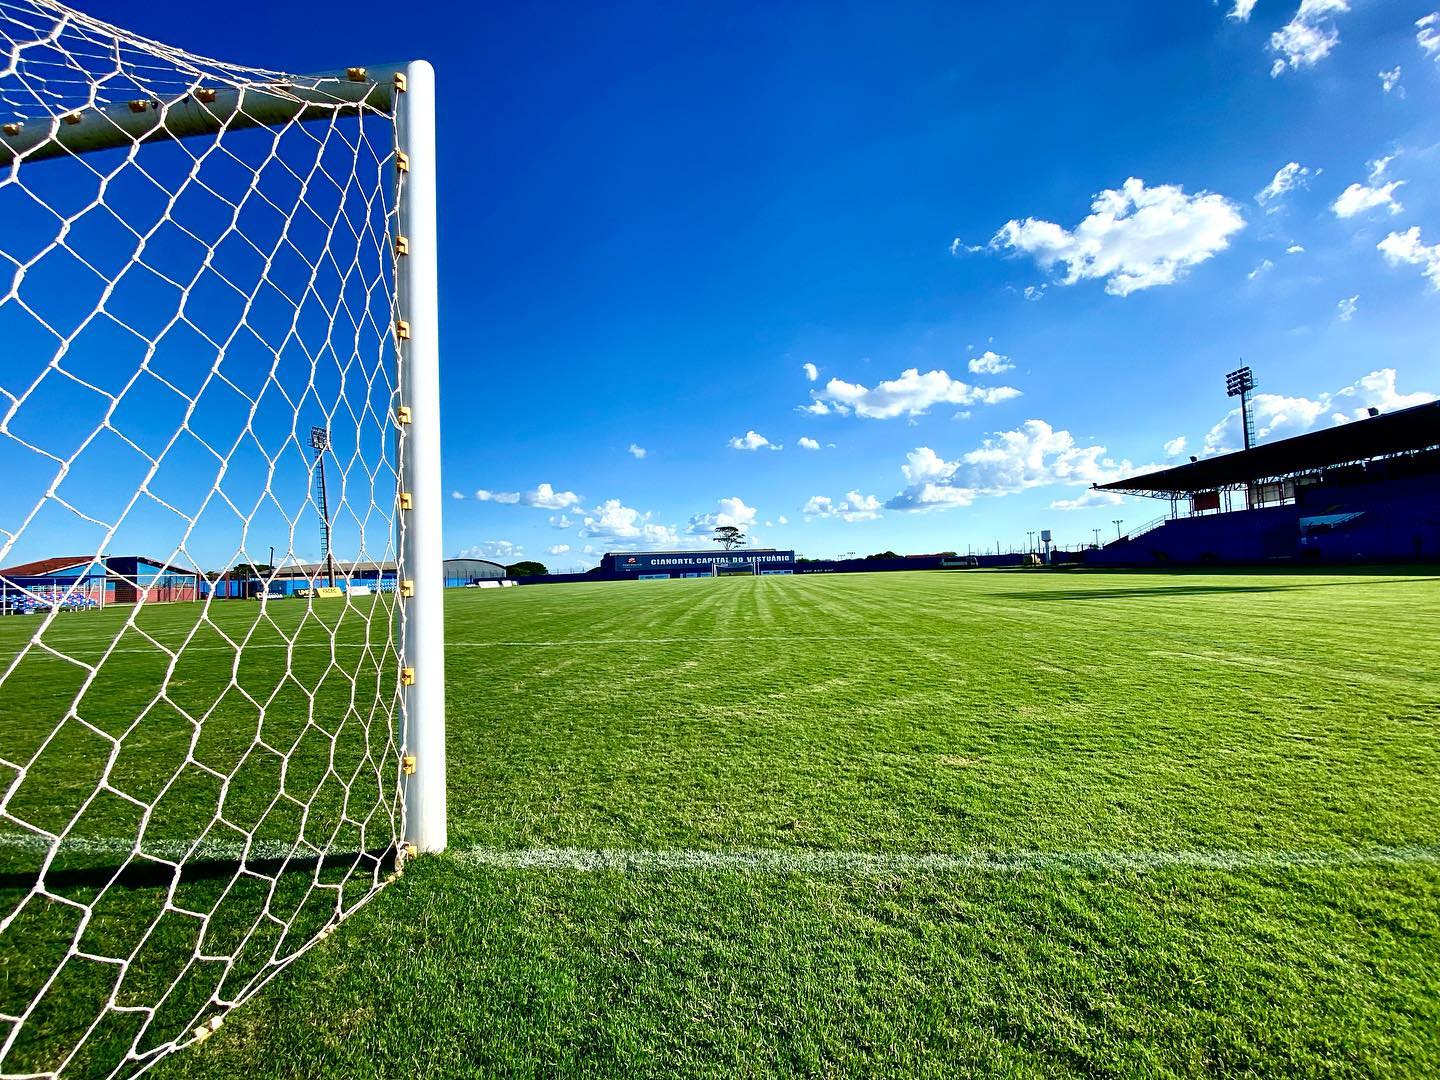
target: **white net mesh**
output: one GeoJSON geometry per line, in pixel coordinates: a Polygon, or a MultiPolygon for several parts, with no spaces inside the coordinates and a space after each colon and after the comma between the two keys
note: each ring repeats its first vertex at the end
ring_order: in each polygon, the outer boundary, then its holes
{"type": "Polygon", "coordinates": [[[384,884],[397,843],[402,693],[397,628],[397,382],[394,233],[399,192],[391,73],[354,71],[329,79],[301,79],[194,58],[42,0],[0,0],[0,476],[0,948],[0,1075],[128,1075],[197,1036],[384,884]]]}

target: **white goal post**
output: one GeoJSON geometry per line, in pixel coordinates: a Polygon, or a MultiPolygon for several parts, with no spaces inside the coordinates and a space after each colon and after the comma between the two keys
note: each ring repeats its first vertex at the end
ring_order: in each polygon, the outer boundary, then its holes
{"type": "Polygon", "coordinates": [[[435,86],[430,64],[366,65],[306,77],[201,58],[99,21],[51,0],[0,0],[0,477],[0,598],[0,657],[0,1076],[137,1074],[174,1049],[208,1037],[226,1014],[375,895],[412,855],[446,847],[435,86]]]}

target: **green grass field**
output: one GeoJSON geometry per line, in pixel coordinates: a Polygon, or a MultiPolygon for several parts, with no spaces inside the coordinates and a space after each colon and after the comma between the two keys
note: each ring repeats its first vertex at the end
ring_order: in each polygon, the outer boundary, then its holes
{"type": "MultiPolygon", "coordinates": [[[[762,1075],[1173,1074],[1437,1075],[1440,1059],[1440,578],[1416,574],[1088,574],[965,572],[588,584],[448,594],[450,853],[424,858],[232,1015],[214,1037],[161,1063],[158,1076],[762,1075]]],[[[8,935],[0,989],[19,1000],[32,944],[8,935]]],[[[246,709],[216,716],[217,755],[241,760],[246,709]]],[[[141,621],[158,640],[185,632],[186,608],[146,610],[141,621]]],[[[277,781],[258,776],[237,807],[264,825],[277,781]]],[[[225,686],[230,670],[187,683],[201,702],[225,686]]],[[[0,622],[0,649],[14,648],[26,631],[21,619],[0,622]]],[[[212,617],[254,623],[258,605],[233,604],[212,617]]],[[[77,635],[112,613],[58,619],[77,635]]],[[[120,811],[94,822],[97,836],[125,823],[120,811]]],[[[321,794],[328,774],[298,772],[321,794]]],[[[204,817],[202,784],[188,813],[204,817]]]]}

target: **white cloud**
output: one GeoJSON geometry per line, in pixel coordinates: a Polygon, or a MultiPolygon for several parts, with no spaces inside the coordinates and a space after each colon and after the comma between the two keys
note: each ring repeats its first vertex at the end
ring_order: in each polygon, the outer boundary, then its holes
{"type": "Polygon", "coordinates": [[[1337,319],[1342,322],[1348,322],[1352,320],[1357,311],[1359,295],[1357,294],[1337,301],[1337,319]]]}
{"type": "Polygon", "coordinates": [[[627,452],[636,459],[644,459],[647,455],[649,451],[633,442],[628,446],[627,452]]]}
{"type": "Polygon", "coordinates": [[[1247,275],[1248,280],[1253,280],[1274,267],[1274,263],[1266,257],[1247,275]]]}
{"type": "Polygon", "coordinates": [[[1398,155],[1398,150],[1397,153],[1384,156],[1367,162],[1367,170],[1368,182],[1373,185],[1378,184],[1383,180],[1390,164],[1398,155]]]}
{"type": "Polygon", "coordinates": [[[1397,180],[1378,186],[1371,186],[1359,183],[1353,183],[1342,192],[1332,205],[1332,210],[1336,216],[1343,219],[1352,217],[1365,211],[1385,206],[1392,215],[1400,213],[1404,208],[1394,197],[1395,190],[1406,182],[1397,180]]]}
{"type": "Polygon", "coordinates": [[[980,356],[970,359],[968,363],[968,368],[971,374],[998,375],[1013,370],[1015,366],[1008,357],[996,353],[992,350],[988,350],[980,356]]]}
{"type": "Polygon", "coordinates": [[[1040,285],[1029,285],[1024,288],[1023,293],[1024,299],[1028,301],[1038,301],[1042,299],[1048,286],[1045,283],[1040,285]]]}
{"type": "Polygon", "coordinates": [[[1031,419],[1017,429],[996,433],[979,447],[950,462],[925,446],[911,452],[901,470],[908,485],[885,504],[887,508],[914,511],[969,506],[979,496],[1000,496],[1034,488],[1058,484],[1080,486],[1106,482],[1138,470],[1127,461],[1116,461],[1106,456],[1106,448],[1099,445],[1081,446],[1069,431],[1057,430],[1043,420],[1031,419]]]}
{"type": "Polygon", "coordinates": [[[559,529],[568,529],[575,525],[575,520],[564,513],[550,516],[549,523],[552,527],[559,529]]]}
{"type": "MultiPolygon", "coordinates": [[[[1401,66],[1397,66],[1387,71],[1383,70],[1376,74],[1381,81],[1383,92],[1389,94],[1398,87],[1401,75],[1401,66]]],[[[1404,96],[1404,89],[1400,87],[1400,96],[1404,96]]]]}
{"type": "Polygon", "coordinates": [[[1065,511],[1082,510],[1116,506],[1125,502],[1124,496],[1115,492],[1092,489],[1086,490],[1075,498],[1054,500],[1050,504],[1050,509],[1065,511]]]}
{"type": "Polygon", "coordinates": [[[1185,451],[1187,444],[1187,439],[1184,435],[1180,435],[1164,443],[1163,448],[1164,452],[1167,457],[1174,457],[1180,455],[1185,451]]]}
{"type": "Polygon", "coordinates": [[[819,369],[813,362],[807,362],[802,365],[802,369],[808,381],[813,382],[817,381],[819,376],[819,369]]]}
{"type": "Polygon", "coordinates": [[[730,439],[728,445],[733,449],[748,451],[755,451],[760,449],[777,450],[783,449],[782,445],[773,443],[766,437],[753,430],[749,430],[744,437],[737,436],[730,439]]]}
{"type": "MultiPolygon", "coordinates": [[[[1255,393],[1251,406],[1259,439],[1290,437],[1312,429],[1328,416],[1337,420],[1364,416],[1368,407],[1390,411],[1435,400],[1435,395],[1424,391],[1402,394],[1396,389],[1396,372],[1392,367],[1373,371],[1349,385],[1333,392],[1324,392],[1314,398],[1266,393],[1255,393]]],[[[1240,423],[1240,409],[1234,408],[1205,435],[1203,452],[1206,456],[1237,449],[1243,445],[1240,423]]]]}
{"type": "Polygon", "coordinates": [[[500,562],[516,558],[524,554],[523,546],[507,540],[489,540],[458,550],[456,557],[461,558],[492,560],[500,562]]]}
{"type": "Polygon", "coordinates": [[[1423,275],[1430,281],[1432,289],[1440,290],[1440,243],[1427,245],[1421,241],[1421,229],[1417,226],[1413,226],[1404,233],[1392,232],[1376,245],[1391,265],[1409,264],[1421,266],[1423,275]]]}
{"type": "Polygon", "coordinates": [[[571,551],[570,545],[566,544],[559,544],[548,547],[547,552],[552,556],[556,556],[565,554],[571,551]]]}
{"type": "Polygon", "coordinates": [[[1232,9],[1227,13],[1227,17],[1241,22],[1248,22],[1257,0],[1235,0],[1232,9]]]}
{"type": "Polygon", "coordinates": [[[1417,44],[1428,56],[1440,59],[1440,12],[1433,12],[1416,20],[1415,25],[1417,29],[1416,40],[1417,44]]]}
{"type": "Polygon", "coordinates": [[[803,436],[798,439],[798,444],[802,449],[813,450],[820,450],[820,444],[816,439],[803,436]]]}
{"type": "Polygon", "coordinates": [[[1348,0],[1301,0],[1296,13],[1286,25],[1272,34],[1270,40],[1271,51],[1281,54],[1272,64],[1271,75],[1276,78],[1288,68],[1292,70],[1315,65],[1329,55],[1341,39],[1331,17],[1349,11],[1348,0]]]}
{"type": "Polygon", "coordinates": [[[503,504],[517,504],[520,500],[522,495],[518,492],[494,492],[484,489],[480,489],[475,492],[474,497],[477,501],[492,501],[503,504]]]}
{"type": "Polygon", "coordinates": [[[1118,189],[1106,189],[1093,198],[1092,212],[1072,231],[1052,222],[1032,218],[1008,221],[992,240],[992,246],[1032,255],[1043,268],[1064,264],[1066,286],[1088,279],[1105,279],[1107,293],[1122,296],[1153,286],[1173,284],[1193,267],[1228,247],[1230,237],[1245,226],[1238,207],[1222,196],[1204,191],[1188,196],[1179,185],[1146,186],[1143,180],[1131,177],[1118,189]]]}
{"type": "Polygon", "coordinates": [[[831,414],[832,409],[822,400],[817,400],[807,405],[797,406],[796,411],[812,415],[822,416],[831,414]]]}
{"type": "Polygon", "coordinates": [[[964,243],[961,238],[955,237],[949,246],[950,255],[955,256],[960,255],[962,251],[968,253],[976,253],[984,250],[984,245],[969,245],[964,243]]]}
{"type": "Polygon", "coordinates": [[[520,497],[524,505],[539,508],[557,510],[567,509],[578,505],[581,501],[581,497],[573,491],[556,491],[550,483],[541,483],[533,490],[525,493],[520,497]]]}
{"type": "MultiPolygon", "coordinates": [[[[882,505],[878,498],[852,490],[837,501],[825,496],[813,496],[801,507],[801,512],[807,520],[814,518],[837,518],[846,522],[854,522],[878,519],[881,515],[882,505]]],[[[782,524],[786,523],[782,518],[782,524]]]]}
{"type": "Polygon", "coordinates": [[[905,370],[897,379],[882,381],[873,388],[832,378],[822,390],[812,391],[816,405],[824,406],[823,411],[879,419],[923,415],[936,404],[994,404],[1019,396],[1021,391],[1007,386],[988,388],[978,387],[953,378],[945,370],[935,370],[922,374],[915,368],[905,370]]]}
{"type": "MultiPolygon", "coordinates": [[[[582,501],[580,496],[573,492],[565,491],[556,491],[550,483],[539,483],[535,489],[525,492],[498,492],[482,489],[475,491],[474,498],[478,501],[489,501],[509,505],[518,504],[545,509],[560,510],[576,506],[582,501]]],[[[451,498],[464,499],[463,494],[454,491],[451,498]]]]}
{"type": "Polygon", "coordinates": [[[1297,243],[1287,247],[1285,253],[1288,255],[1303,253],[1306,249],[1301,245],[1297,243]]]}
{"type": "Polygon", "coordinates": [[[789,524],[788,518],[786,516],[782,515],[777,518],[779,525],[784,526],[789,524]]]}
{"type": "Polygon", "coordinates": [[[625,506],[617,499],[610,499],[602,503],[584,516],[579,532],[580,537],[601,539],[608,542],[636,543],[653,546],[676,545],[680,540],[674,528],[651,521],[653,516],[625,506]]]}
{"type": "Polygon", "coordinates": [[[1298,187],[1308,187],[1308,179],[1312,174],[1310,168],[1301,166],[1298,162],[1290,162],[1280,168],[1269,183],[1255,197],[1256,202],[1271,212],[1280,208],[1278,205],[1270,206],[1285,194],[1298,187]]]}
{"type": "Polygon", "coordinates": [[[451,498],[454,500],[465,500],[465,495],[461,492],[457,490],[451,492],[451,498]]]}
{"type": "Polygon", "coordinates": [[[715,512],[695,515],[690,518],[685,531],[693,535],[708,535],[718,527],[733,526],[743,529],[753,527],[756,521],[757,511],[755,507],[748,506],[739,497],[728,497],[718,500],[719,509],[715,512]]]}

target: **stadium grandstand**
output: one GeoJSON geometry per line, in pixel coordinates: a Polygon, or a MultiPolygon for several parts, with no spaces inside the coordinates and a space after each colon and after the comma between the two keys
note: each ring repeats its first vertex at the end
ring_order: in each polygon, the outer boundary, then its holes
{"type": "Polygon", "coordinates": [[[1350,422],[1259,446],[1095,486],[1097,490],[1168,500],[1167,513],[1085,555],[1087,565],[1132,566],[1306,562],[1327,563],[1440,561],[1440,401],[1350,422]]]}
{"type": "Polygon", "coordinates": [[[57,556],[0,569],[0,612],[22,614],[54,608],[83,609],[148,602],[179,602],[196,600],[202,578],[194,571],[174,567],[161,560],[144,556],[102,556],[57,556]]]}

